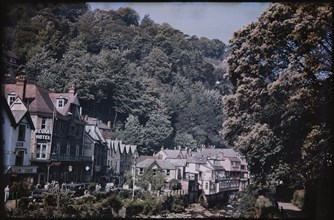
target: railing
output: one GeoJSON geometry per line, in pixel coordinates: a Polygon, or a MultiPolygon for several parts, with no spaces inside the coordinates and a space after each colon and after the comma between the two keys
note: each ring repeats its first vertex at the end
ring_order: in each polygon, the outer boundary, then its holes
{"type": "Polygon", "coordinates": [[[49,156],[47,154],[45,155],[35,153],[31,153],[31,160],[45,161],[49,160],[49,156]]]}
{"type": "Polygon", "coordinates": [[[51,155],[50,158],[50,160],[55,161],[92,161],[92,158],[88,156],[83,156],[67,155],[51,155]]]}

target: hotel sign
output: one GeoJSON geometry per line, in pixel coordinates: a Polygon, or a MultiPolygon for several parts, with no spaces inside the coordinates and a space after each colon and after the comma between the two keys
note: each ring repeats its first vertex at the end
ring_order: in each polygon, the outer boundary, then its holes
{"type": "Polygon", "coordinates": [[[44,129],[38,129],[35,131],[36,135],[36,139],[49,140],[51,140],[51,131],[44,129]]]}

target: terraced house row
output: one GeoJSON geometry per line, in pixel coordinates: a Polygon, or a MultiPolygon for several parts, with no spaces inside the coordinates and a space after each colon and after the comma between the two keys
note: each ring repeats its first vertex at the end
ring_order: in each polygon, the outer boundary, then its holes
{"type": "Polygon", "coordinates": [[[7,177],[8,184],[14,181],[27,181],[33,184],[42,184],[55,180],[59,182],[96,182],[102,180],[109,181],[113,178],[117,179],[117,184],[121,184],[126,169],[131,170],[129,164],[133,164],[133,158],[138,157],[136,145],[125,145],[118,141],[118,146],[114,145],[111,139],[111,123],[106,124],[97,118],[81,115],[82,110],[74,86],[70,87],[67,93],[57,93],[35,84],[28,84],[23,72],[16,77],[16,83],[2,84],[2,111],[3,149],[4,173],[7,177]],[[123,163],[128,164],[123,168],[123,163]]]}
{"type": "Polygon", "coordinates": [[[39,85],[27,83],[24,72],[16,78],[16,83],[3,84],[2,100],[3,156],[5,168],[4,173],[6,175],[8,184],[14,181],[26,181],[32,184],[42,184],[55,180],[61,183],[80,182],[113,182],[118,187],[123,187],[125,172],[136,172],[136,175],[141,175],[148,169],[159,170],[165,172],[166,190],[171,180],[176,178],[181,184],[183,189],[196,199],[201,193],[209,197],[229,191],[243,190],[249,183],[249,173],[245,158],[233,149],[221,149],[213,147],[206,148],[202,147],[195,150],[187,149],[163,149],[151,156],[143,155],[139,156],[137,146],[135,145],[124,144],[122,140],[113,140],[110,122],[105,123],[95,117],[83,116],[79,101],[74,86],[70,87],[67,93],[59,93],[43,88],[39,85]]]}

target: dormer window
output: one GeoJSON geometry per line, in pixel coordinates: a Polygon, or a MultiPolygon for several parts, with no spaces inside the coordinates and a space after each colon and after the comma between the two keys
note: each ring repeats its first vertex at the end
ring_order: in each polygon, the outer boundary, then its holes
{"type": "Polygon", "coordinates": [[[57,108],[63,108],[64,107],[64,103],[65,103],[64,99],[58,99],[57,102],[57,108]]]}
{"type": "Polygon", "coordinates": [[[11,106],[13,102],[14,103],[16,99],[16,97],[15,92],[10,92],[12,93],[8,94],[8,102],[9,106],[11,106]]]}

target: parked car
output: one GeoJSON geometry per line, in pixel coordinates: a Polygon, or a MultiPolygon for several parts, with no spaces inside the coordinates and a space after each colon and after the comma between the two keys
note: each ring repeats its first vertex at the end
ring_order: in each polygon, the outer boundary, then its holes
{"type": "Polygon", "coordinates": [[[84,191],[87,189],[88,185],[88,183],[72,183],[68,184],[65,184],[63,189],[66,190],[67,190],[72,193],[75,197],[84,195],[84,191]]]}
{"type": "Polygon", "coordinates": [[[45,192],[47,192],[47,190],[45,189],[36,189],[32,191],[30,197],[29,195],[29,199],[33,202],[42,202],[43,198],[43,195],[41,195],[45,192]]]}

